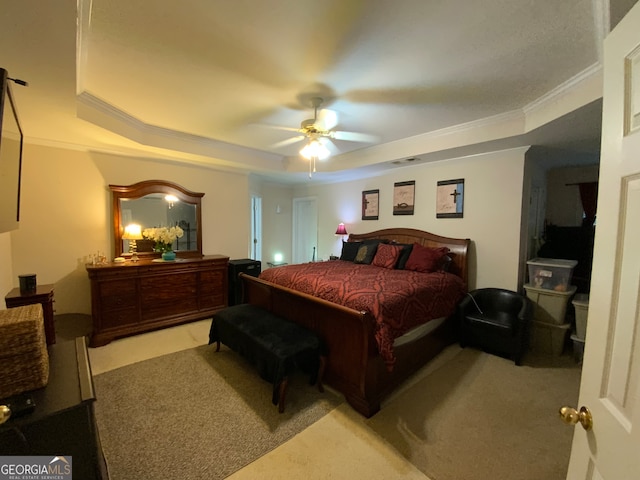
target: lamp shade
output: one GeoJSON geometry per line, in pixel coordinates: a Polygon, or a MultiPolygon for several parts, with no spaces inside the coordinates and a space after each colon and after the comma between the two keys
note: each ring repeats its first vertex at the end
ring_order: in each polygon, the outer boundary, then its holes
{"type": "Polygon", "coordinates": [[[141,228],[141,226],[137,224],[130,224],[125,227],[125,229],[121,239],[126,240],[139,240],[143,239],[141,228]]]}
{"type": "Polygon", "coordinates": [[[339,223],[339,224],[335,233],[337,235],[348,235],[344,223],[339,223]]]}

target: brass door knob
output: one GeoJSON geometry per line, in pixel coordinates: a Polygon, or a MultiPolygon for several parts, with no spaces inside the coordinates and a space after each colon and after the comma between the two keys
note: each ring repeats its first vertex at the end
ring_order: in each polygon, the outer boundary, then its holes
{"type": "Polygon", "coordinates": [[[9,407],[5,405],[0,405],[0,424],[2,424],[6,422],[11,416],[11,411],[9,407]]]}
{"type": "Polygon", "coordinates": [[[588,431],[592,429],[593,423],[593,419],[590,410],[586,406],[582,406],[578,412],[575,408],[566,406],[562,406],[559,411],[560,416],[563,422],[570,425],[576,425],[579,421],[583,428],[588,431]]]}

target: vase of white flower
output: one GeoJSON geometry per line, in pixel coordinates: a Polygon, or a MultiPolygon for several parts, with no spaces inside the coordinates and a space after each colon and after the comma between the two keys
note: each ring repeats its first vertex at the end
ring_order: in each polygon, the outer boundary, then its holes
{"type": "Polygon", "coordinates": [[[176,226],[172,227],[157,227],[145,229],[142,233],[144,238],[150,239],[155,241],[154,251],[161,253],[162,259],[166,261],[172,261],[176,259],[176,254],[173,250],[173,244],[177,238],[181,238],[184,233],[180,227],[176,226]]]}
{"type": "Polygon", "coordinates": [[[161,254],[161,258],[165,261],[174,261],[176,257],[176,255],[175,251],[166,251],[161,254]]]}

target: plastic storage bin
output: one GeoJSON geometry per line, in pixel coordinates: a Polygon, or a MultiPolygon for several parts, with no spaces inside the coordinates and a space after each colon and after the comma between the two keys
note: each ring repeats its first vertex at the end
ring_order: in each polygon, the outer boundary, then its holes
{"type": "Polygon", "coordinates": [[[561,292],[569,290],[570,288],[573,271],[578,262],[575,260],[553,259],[547,258],[535,258],[527,261],[529,273],[529,284],[534,287],[561,292]]]}
{"type": "Polygon", "coordinates": [[[586,334],[587,319],[588,315],[589,298],[589,294],[577,294],[574,298],[572,302],[574,306],[575,312],[576,334],[577,338],[584,341],[586,334]]]}
{"type": "Polygon", "coordinates": [[[584,339],[577,338],[577,335],[571,335],[571,339],[573,343],[573,353],[575,361],[581,364],[583,359],[584,353],[585,343],[584,339]]]}
{"type": "Polygon", "coordinates": [[[570,286],[567,291],[563,292],[554,291],[541,288],[537,288],[530,285],[524,285],[527,296],[534,304],[534,313],[533,317],[535,321],[559,325],[565,323],[565,319],[567,307],[569,299],[575,294],[577,286],[570,286]]]}
{"type": "Polygon", "coordinates": [[[530,345],[531,350],[538,353],[549,354],[555,356],[560,356],[563,352],[567,335],[570,329],[570,323],[559,325],[545,323],[537,321],[533,321],[531,330],[530,345]]]}

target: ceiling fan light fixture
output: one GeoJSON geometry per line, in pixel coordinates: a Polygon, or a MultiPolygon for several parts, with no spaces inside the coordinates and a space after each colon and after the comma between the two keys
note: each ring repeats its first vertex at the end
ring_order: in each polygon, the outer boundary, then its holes
{"type": "Polygon", "coordinates": [[[312,174],[316,172],[316,160],[323,160],[329,157],[330,153],[327,147],[323,144],[316,138],[310,138],[308,143],[302,149],[300,152],[301,156],[309,161],[309,178],[311,178],[312,174]]]}
{"type": "Polygon", "coordinates": [[[317,139],[311,139],[308,144],[303,147],[300,153],[305,159],[310,160],[314,159],[323,160],[327,159],[330,155],[330,152],[325,145],[324,145],[317,139]]]}

